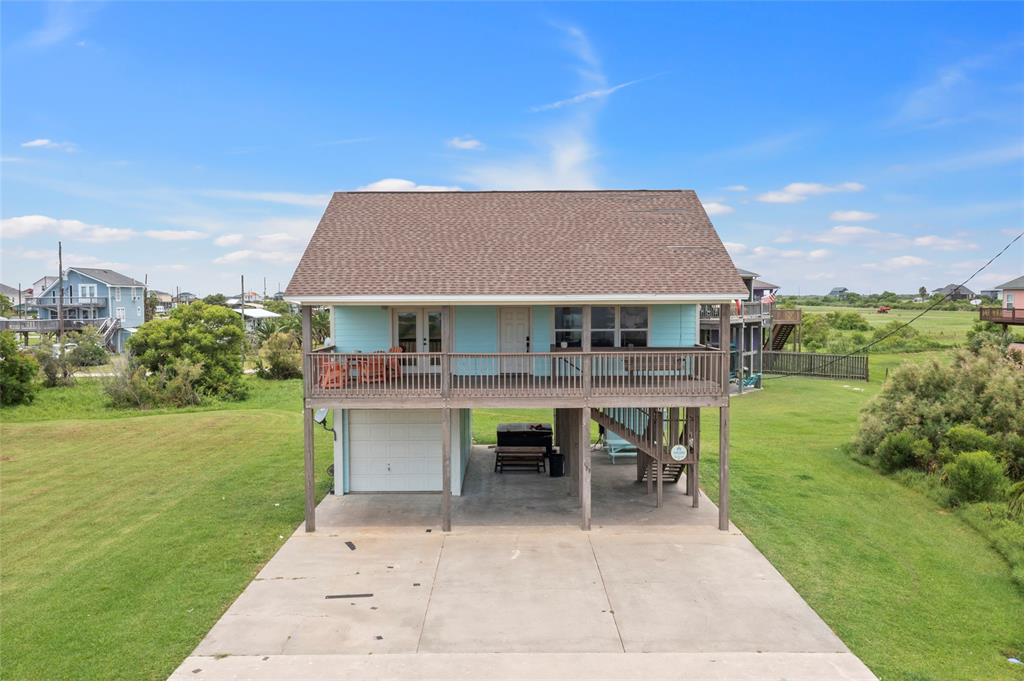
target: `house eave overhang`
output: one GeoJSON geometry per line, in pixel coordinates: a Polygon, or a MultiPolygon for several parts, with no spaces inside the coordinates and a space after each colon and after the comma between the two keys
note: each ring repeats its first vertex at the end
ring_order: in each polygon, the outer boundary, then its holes
{"type": "Polygon", "coordinates": [[[589,304],[593,305],[610,304],[723,304],[747,297],[749,293],[745,290],[731,293],[657,294],[591,294],[557,295],[395,295],[372,296],[358,295],[353,296],[339,295],[293,295],[284,297],[286,301],[298,305],[369,305],[373,306],[426,305],[572,305],[589,304]]]}

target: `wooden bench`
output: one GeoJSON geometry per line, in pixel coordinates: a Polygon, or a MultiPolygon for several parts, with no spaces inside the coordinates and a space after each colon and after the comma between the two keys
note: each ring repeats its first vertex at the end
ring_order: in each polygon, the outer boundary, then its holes
{"type": "MultiPolygon", "coordinates": [[[[546,472],[546,463],[545,458],[549,448],[542,446],[497,446],[495,450],[495,463],[494,472],[503,473],[507,470],[512,471],[527,471],[541,473],[546,472]]],[[[557,447],[552,449],[557,452],[557,447]]]]}

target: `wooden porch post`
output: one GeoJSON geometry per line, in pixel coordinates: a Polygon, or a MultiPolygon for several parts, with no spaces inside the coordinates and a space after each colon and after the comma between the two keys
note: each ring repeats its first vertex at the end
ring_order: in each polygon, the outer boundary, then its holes
{"type": "Polygon", "coordinates": [[[589,428],[591,418],[589,407],[584,407],[579,410],[578,446],[579,470],[579,490],[581,513],[581,529],[588,532],[591,528],[591,473],[592,465],[590,453],[589,428]]]}
{"type": "Polygon", "coordinates": [[[656,507],[661,508],[663,504],[664,454],[664,447],[663,442],[664,438],[663,411],[659,408],[652,408],[651,412],[652,428],[652,442],[654,445],[653,450],[657,458],[654,463],[656,478],[656,507]]]}
{"type": "Polygon", "coordinates": [[[584,396],[588,399],[591,395],[592,385],[592,357],[590,356],[591,348],[591,329],[592,309],[590,305],[584,305],[582,308],[582,318],[581,349],[584,354],[582,365],[582,384],[584,396]]]}
{"type": "MultiPolygon", "coordinates": [[[[315,514],[315,482],[314,433],[313,410],[303,404],[304,442],[305,519],[305,532],[314,532],[316,527],[315,514]]],[[[312,351],[312,339],[311,322],[312,308],[305,304],[301,309],[302,344],[301,348],[303,353],[308,353],[312,351]]],[[[303,365],[307,370],[307,374],[304,378],[304,402],[311,377],[308,372],[311,362],[304,360],[303,365]]]]}
{"type": "Polygon", "coordinates": [[[693,508],[698,508],[700,496],[699,479],[699,463],[701,452],[701,422],[700,407],[692,408],[693,430],[693,439],[692,446],[694,463],[692,465],[692,475],[691,500],[693,508]]]}
{"type": "Polygon", "coordinates": [[[442,354],[441,363],[441,394],[443,399],[447,400],[450,392],[451,370],[451,366],[449,353],[452,351],[451,325],[451,310],[450,306],[443,306],[441,310],[441,350],[442,354]]]}
{"type": "MultiPolygon", "coordinates": [[[[719,426],[720,430],[719,449],[719,529],[725,531],[729,530],[729,489],[728,485],[729,429],[729,396],[728,375],[729,363],[726,359],[724,370],[725,405],[719,408],[719,426]]],[[[726,314],[727,306],[723,305],[721,330],[720,334],[721,346],[728,354],[730,347],[730,327],[726,314]]]]}
{"type": "Polygon", "coordinates": [[[446,407],[441,410],[442,462],[442,531],[451,532],[451,409],[446,407]]]}
{"type": "Polygon", "coordinates": [[[570,463],[570,476],[569,495],[575,497],[579,500],[579,493],[581,460],[578,443],[579,435],[579,427],[577,420],[579,412],[575,409],[565,409],[562,417],[565,428],[564,444],[566,448],[566,457],[570,463]]]}
{"type": "Polygon", "coordinates": [[[746,334],[747,329],[744,318],[741,314],[741,322],[739,335],[737,342],[739,360],[738,373],[738,390],[740,394],[743,394],[745,373],[745,356],[744,358],[746,334]]]}

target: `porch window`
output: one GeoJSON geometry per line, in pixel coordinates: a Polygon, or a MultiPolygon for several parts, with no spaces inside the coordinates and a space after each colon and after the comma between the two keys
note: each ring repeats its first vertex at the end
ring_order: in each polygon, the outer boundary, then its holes
{"type": "Polygon", "coordinates": [[[555,307],[554,314],[555,344],[559,346],[565,343],[566,347],[577,348],[582,347],[582,307],[555,307]]]}
{"type": "Polygon", "coordinates": [[[113,287],[113,298],[115,302],[121,302],[121,287],[113,287]]]}
{"type": "MultiPolygon", "coordinates": [[[[649,308],[645,306],[592,306],[591,311],[591,348],[630,347],[642,348],[648,346],[649,322],[649,308]]],[[[582,346],[582,307],[555,307],[555,341],[557,346],[565,342],[567,347],[578,348],[582,346]]]]}
{"type": "Polygon", "coordinates": [[[79,284],[79,298],[93,298],[97,297],[97,288],[95,284],[79,284]]]}

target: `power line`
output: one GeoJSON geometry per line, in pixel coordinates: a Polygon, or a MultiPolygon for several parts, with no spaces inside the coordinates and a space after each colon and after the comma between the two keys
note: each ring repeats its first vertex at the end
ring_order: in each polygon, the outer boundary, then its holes
{"type": "MultiPolygon", "coordinates": [[[[864,352],[881,342],[903,330],[947,300],[952,294],[965,286],[979,274],[986,269],[997,259],[1007,251],[1011,246],[1024,237],[1024,232],[1021,232],[1009,242],[998,252],[966,279],[947,293],[943,297],[932,303],[918,314],[889,332],[858,349],[837,357],[826,363],[822,368],[826,368],[841,360],[864,352]]],[[[786,374],[766,377],[762,376],[762,380],[775,380],[788,377],[794,374],[786,374]]]]}

